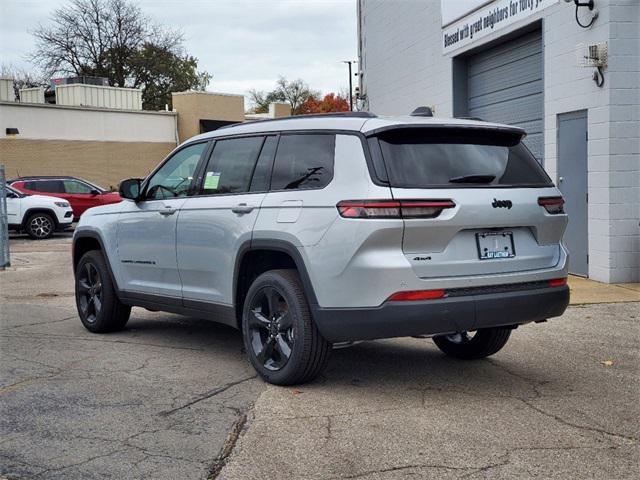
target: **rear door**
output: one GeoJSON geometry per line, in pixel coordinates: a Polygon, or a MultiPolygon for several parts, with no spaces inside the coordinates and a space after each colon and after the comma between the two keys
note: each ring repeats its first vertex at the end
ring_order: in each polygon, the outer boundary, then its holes
{"type": "MultiPolygon", "coordinates": [[[[67,195],[65,193],[64,186],[62,180],[54,180],[42,180],[26,181],[24,184],[25,188],[32,193],[37,193],[42,195],[58,197],[66,199],[67,195]]],[[[73,203],[70,202],[72,207],[73,207],[73,203]]]]}
{"type": "Polygon", "coordinates": [[[277,137],[260,135],[217,140],[199,182],[198,193],[187,199],[179,215],[177,230],[177,258],[182,285],[184,306],[206,310],[211,304],[228,305],[233,304],[233,279],[236,257],[242,244],[251,240],[252,231],[268,186],[271,167],[277,144],[277,137]]]}
{"type": "Polygon", "coordinates": [[[387,169],[393,197],[407,202],[422,201],[427,208],[422,212],[414,208],[403,211],[405,228],[403,240],[403,250],[417,275],[423,278],[496,274],[548,268],[557,264],[560,258],[560,242],[566,223],[566,215],[553,215],[537,203],[539,198],[557,196],[558,192],[533,156],[521,143],[519,133],[501,133],[494,130],[444,129],[431,128],[391,132],[379,135],[379,147],[387,169]]]}

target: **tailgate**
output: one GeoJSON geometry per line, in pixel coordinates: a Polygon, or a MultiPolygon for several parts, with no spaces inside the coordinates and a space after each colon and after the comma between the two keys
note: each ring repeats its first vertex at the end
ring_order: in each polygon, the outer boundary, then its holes
{"type": "Polygon", "coordinates": [[[394,199],[450,198],[455,204],[455,208],[445,209],[437,218],[404,218],[403,251],[418,276],[422,278],[482,275],[549,268],[555,266],[560,258],[560,243],[567,221],[566,215],[550,215],[538,203],[539,196],[557,196],[557,189],[490,189],[486,188],[447,190],[420,190],[392,188],[394,199]]]}

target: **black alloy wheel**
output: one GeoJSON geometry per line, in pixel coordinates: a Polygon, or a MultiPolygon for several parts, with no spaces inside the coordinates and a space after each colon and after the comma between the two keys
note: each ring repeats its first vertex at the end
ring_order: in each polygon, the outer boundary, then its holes
{"type": "Polygon", "coordinates": [[[82,256],[75,269],[75,294],[77,310],[81,321],[85,328],[94,333],[102,333],[120,331],[126,324],[130,315],[131,307],[122,303],[119,299],[106,262],[102,252],[94,250],[86,253],[82,256]]]}
{"type": "Polygon", "coordinates": [[[287,302],[281,293],[275,287],[264,287],[252,298],[248,320],[250,344],[257,359],[265,368],[271,371],[279,371],[285,366],[291,357],[294,341],[293,323],[287,302]]]}
{"type": "Polygon", "coordinates": [[[331,350],[331,343],[327,342],[318,330],[312,317],[302,282],[296,270],[290,269],[275,269],[261,274],[252,283],[246,294],[243,306],[241,327],[245,348],[251,364],[262,378],[268,382],[277,385],[291,385],[304,383],[313,380],[322,372],[327,364],[331,350]]]}
{"type": "Polygon", "coordinates": [[[95,266],[88,261],[78,273],[78,286],[79,304],[82,316],[88,324],[95,324],[96,321],[101,311],[103,302],[102,281],[100,274],[95,266]]]}

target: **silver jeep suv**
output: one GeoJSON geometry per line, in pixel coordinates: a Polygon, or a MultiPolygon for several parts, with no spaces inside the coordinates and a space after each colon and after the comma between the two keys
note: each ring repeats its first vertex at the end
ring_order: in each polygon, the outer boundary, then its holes
{"type": "Polygon", "coordinates": [[[386,118],[364,113],[299,117],[240,124],[194,137],[178,147],[145,179],[128,179],[120,185],[123,202],[87,210],[75,231],[73,255],[77,306],[82,323],[93,333],[123,329],[133,305],[214,320],[240,329],[251,364],[266,381],[282,385],[310,381],[325,368],[334,343],[404,336],[431,336],[442,352],[457,358],[478,359],[500,351],[516,326],[561,315],[568,305],[567,253],[561,242],[567,222],[560,193],[522,141],[525,132],[518,128],[472,120],[432,118],[419,109],[410,116],[386,118]]]}

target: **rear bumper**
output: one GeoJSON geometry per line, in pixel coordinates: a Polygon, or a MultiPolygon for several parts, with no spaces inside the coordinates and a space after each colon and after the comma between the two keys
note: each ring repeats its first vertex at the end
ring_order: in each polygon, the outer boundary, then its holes
{"type": "Polygon", "coordinates": [[[462,294],[441,299],[412,302],[386,302],[377,308],[363,308],[333,309],[316,307],[313,311],[315,322],[322,335],[331,342],[355,341],[418,335],[434,335],[501,326],[517,325],[559,316],[563,314],[569,303],[569,286],[557,287],[524,288],[496,293],[487,293],[480,291],[476,294],[462,294]]]}

